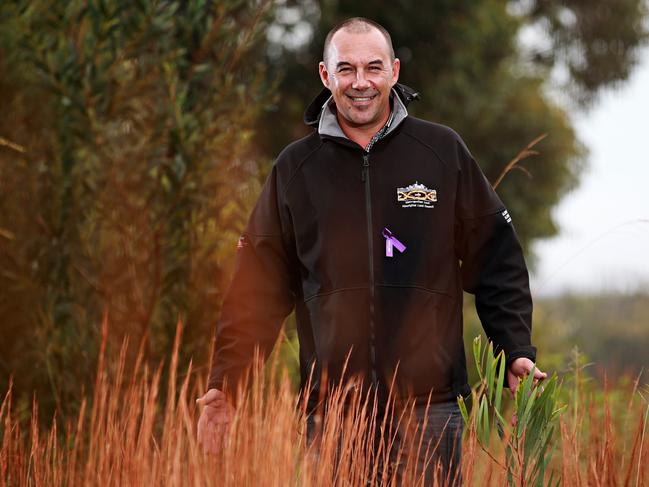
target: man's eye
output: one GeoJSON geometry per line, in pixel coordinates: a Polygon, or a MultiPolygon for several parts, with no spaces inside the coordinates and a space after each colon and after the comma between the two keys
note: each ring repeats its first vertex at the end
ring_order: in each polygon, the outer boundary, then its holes
{"type": "Polygon", "coordinates": [[[377,66],[373,66],[369,68],[371,70],[369,71],[373,71],[377,72],[383,70],[379,67],[377,66]]]}
{"type": "Polygon", "coordinates": [[[350,68],[346,67],[345,68],[341,68],[337,71],[341,73],[346,72],[350,72],[351,70],[350,68]]]}

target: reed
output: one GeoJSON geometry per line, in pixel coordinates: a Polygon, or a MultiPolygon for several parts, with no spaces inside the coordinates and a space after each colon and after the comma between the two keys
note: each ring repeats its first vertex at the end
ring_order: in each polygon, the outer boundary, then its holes
{"type": "MultiPolygon", "coordinates": [[[[197,410],[194,401],[204,390],[206,379],[189,365],[178,381],[178,359],[182,326],[178,325],[166,393],[161,382],[162,364],[152,371],[140,357],[131,371],[124,370],[127,343],[112,361],[105,346],[106,323],[94,391],[83,402],[77,419],[54,418],[46,431],[39,426],[37,399],[34,403],[30,424],[22,424],[12,410],[11,385],[0,404],[0,486],[137,486],[145,485],[198,486],[324,486],[397,485],[395,469],[390,468],[389,447],[397,429],[406,432],[397,455],[404,466],[402,485],[425,485],[412,455],[418,449],[436,446],[423,444],[416,425],[410,421],[412,408],[391,406],[383,415],[375,415],[376,404],[358,389],[342,383],[332,391],[318,444],[306,445],[305,413],[284,369],[274,363],[265,369],[265,375],[256,374],[234,418],[224,448],[219,455],[205,455],[196,439],[197,410]],[[377,426],[388,433],[377,440],[372,430],[377,426]]],[[[565,404],[564,413],[557,416],[557,430],[551,435],[545,458],[535,458],[532,465],[544,464],[548,478],[561,485],[646,486],[649,458],[647,386],[641,387],[639,378],[626,387],[600,389],[583,378],[579,368],[570,378],[576,387],[563,387],[556,403],[565,404]]],[[[487,433],[469,421],[463,441],[463,476],[465,485],[505,485],[508,477],[507,438],[487,433]]],[[[516,402],[505,399],[500,406],[504,421],[508,422],[516,402]]],[[[514,484],[527,485],[519,469],[514,484]]],[[[435,485],[445,484],[441,478],[435,485]]]]}

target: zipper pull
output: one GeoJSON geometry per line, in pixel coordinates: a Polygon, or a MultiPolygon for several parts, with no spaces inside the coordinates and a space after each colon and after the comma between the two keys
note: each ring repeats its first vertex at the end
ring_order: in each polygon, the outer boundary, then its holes
{"type": "Polygon", "coordinates": [[[362,182],[366,182],[367,174],[369,170],[369,155],[366,151],[363,154],[363,159],[362,172],[361,176],[362,182]]]}

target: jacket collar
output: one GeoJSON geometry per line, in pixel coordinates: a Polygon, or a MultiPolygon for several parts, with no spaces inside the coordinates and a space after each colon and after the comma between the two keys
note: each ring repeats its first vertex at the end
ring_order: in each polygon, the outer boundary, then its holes
{"type": "MultiPolygon", "coordinates": [[[[347,138],[339,124],[336,114],[335,105],[333,101],[333,96],[330,96],[321,109],[318,126],[318,134],[336,137],[347,138]]],[[[394,88],[390,99],[391,111],[388,120],[384,126],[377,134],[381,138],[389,133],[395,128],[407,117],[408,113],[406,107],[399,97],[395,93],[394,88]]]]}
{"type": "MultiPolygon", "coordinates": [[[[324,88],[314,99],[307,108],[304,114],[304,123],[318,129],[321,134],[320,126],[322,125],[328,135],[332,135],[329,130],[336,130],[332,126],[326,119],[327,114],[332,114],[335,119],[335,115],[329,106],[329,102],[332,97],[330,90],[324,88]],[[325,121],[321,124],[322,116],[325,115],[325,121]]],[[[396,94],[393,110],[394,120],[390,127],[396,127],[407,115],[407,106],[412,101],[420,98],[419,93],[407,86],[397,83],[392,89],[393,95],[396,94]],[[397,111],[403,116],[397,121],[397,111]]],[[[339,132],[337,136],[345,137],[336,120],[335,124],[339,132]]]]}

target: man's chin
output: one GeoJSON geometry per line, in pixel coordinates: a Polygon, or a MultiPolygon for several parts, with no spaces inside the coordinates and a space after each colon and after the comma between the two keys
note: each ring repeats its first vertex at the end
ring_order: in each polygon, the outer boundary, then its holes
{"type": "Polygon", "coordinates": [[[358,116],[358,114],[351,114],[351,116],[347,118],[347,122],[352,126],[357,128],[361,128],[364,126],[370,126],[376,122],[376,114],[363,113],[362,116],[358,116]]]}

